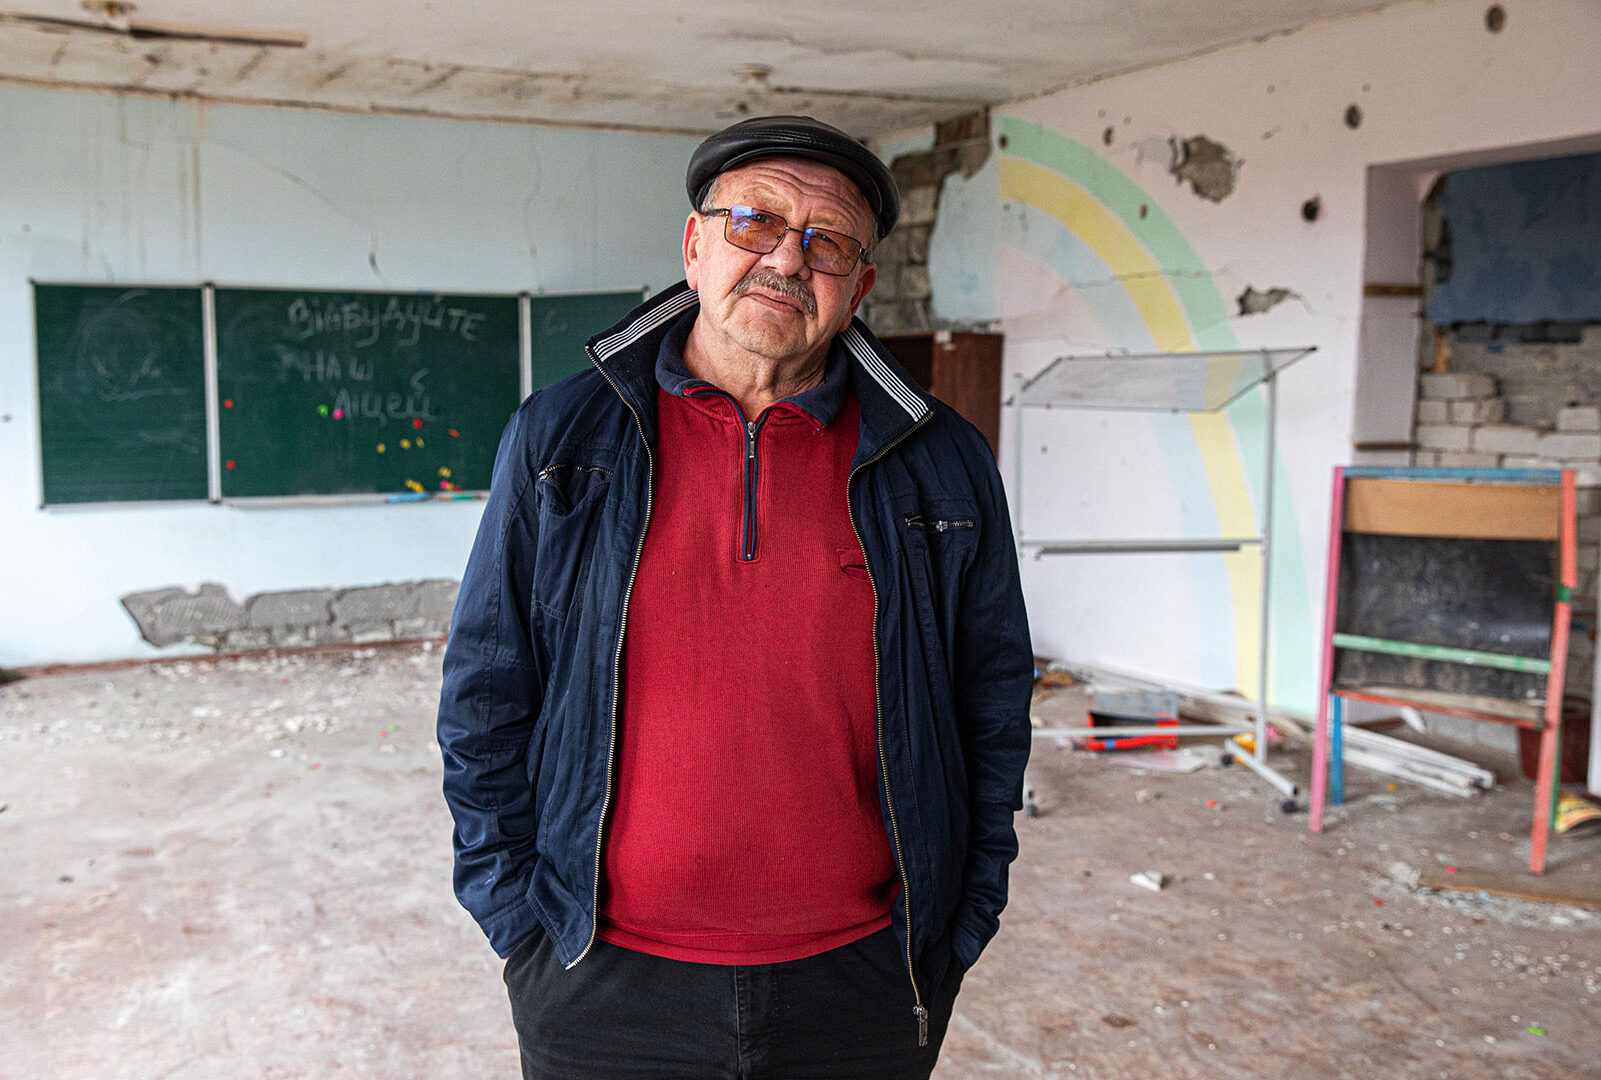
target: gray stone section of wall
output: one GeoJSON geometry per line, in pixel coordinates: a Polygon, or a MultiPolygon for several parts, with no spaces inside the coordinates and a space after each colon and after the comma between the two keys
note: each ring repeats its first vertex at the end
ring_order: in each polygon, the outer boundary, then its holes
{"type": "Polygon", "coordinates": [[[205,583],[193,591],[172,586],[123,596],[123,605],[148,643],[160,647],[191,641],[225,652],[301,647],[340,642],[360,643],[445,636],[448,632],[459,584],[452,580],[434,579],[343,589],[288,590],[255,594],[239,604],[221,584],[205,583]]]}
{"type": "Polygon", "coordinates": [[[902,198],[902,215],[896,229],[878,245],[873,257],[879,273],[872,291],[864,303],[861,316],[875,333],[884,335],[926,332],[933,329],[951,329],[934,316],[931,280],[927,266],[930,240],[937,217],[941,185],[947,176],[958,172],[969,178],[986,162],[991,151],[988,111],[978,111],[936,126],[934,145],[930,150],[899,156],[890,165],[902,198]]]}

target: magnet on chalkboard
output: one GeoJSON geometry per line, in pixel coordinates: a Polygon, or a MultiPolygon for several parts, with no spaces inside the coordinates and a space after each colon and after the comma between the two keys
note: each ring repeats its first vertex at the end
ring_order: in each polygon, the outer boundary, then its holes
{"type": "Polygon", "coordinates": [[[448,479],[451,477],[452,473],[449,467],[440,467],[438,471],[438,475],[443,478],[448,479]]]}
{"type": "Polygon", "coordinates": [[[449,430],[449,435],[453,438],[459,438],[459,431],[453,428],[449,430]]]}
{"type": "Polygon", "coordinates": [[[423,425],[423,420],[420,418],[413,418],[412,423],[412,427],[415,429],[420,429],[423,425]]]}
{"type": "Polygon", "coordinates": [[[411,443],[409,439],[402,439],[399,444],[402,449],[410,449],[411,443]]]}
{"type": "Polygon", "coordinates": [[[318,405],[318,412],[320,416],[327,417],[329,414],[329,409],[326,404],[318,405]]]}
{"type": "Polygon", "coordinates": [[[381,442],[376,445],[376,453],[382,454],[386,452],[387,446],[381,442]]]}

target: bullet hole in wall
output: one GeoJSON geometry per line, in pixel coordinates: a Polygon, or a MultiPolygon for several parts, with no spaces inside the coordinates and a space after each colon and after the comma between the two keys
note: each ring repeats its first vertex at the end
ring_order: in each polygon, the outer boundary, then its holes
{"type": "Polygon", "coordinates": [[[1149,210],[1148,204],[1142,203],[1139,208],[1139,216],[1142,220],[1148,218],[1149,210]]]}
{"type": "Polygon", "coordinates": [[[1109,126],[1104,129],[1102,137],[1103,144],[1108,146],[1112,145],[1114,137],[1114,128],[1109,126]]]}
{"type": "Polygon", "coordinates": [[[1314,196],[1303,203],[1301,207],[1301,215],[1306,222],[1314,222],[1319,219],[1321,212],[1321,200],[1319,196],[1314,196]]]}
{"type": "Polygon", "coordinates": [[[997,141],[999,148],[1003,150],[1007,148],[1009,140],[1006,134],[1000,134],[997,141]]]}
{"type": "Polygon", "coordinates": [[[1344,116],[1344,121],[1347,127],[1354,130],[1361,125],[1363,118],[1363,114],[1361,108],[1355,104],[1350,104],[1346,110],[1344,116]]]}
{"type": "Polygon", "coordinates": [[[1504,28],[1506,21],[1506,12],[1502,5],[1496,4],[1490,6],[1485,12],[1485,25],[1489,32],[1498,33],[1504,28]]]}

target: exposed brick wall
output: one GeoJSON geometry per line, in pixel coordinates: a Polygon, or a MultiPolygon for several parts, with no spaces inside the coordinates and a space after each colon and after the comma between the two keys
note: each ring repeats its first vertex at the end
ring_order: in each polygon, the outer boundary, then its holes
{"type": "Polygon", "coordinates": [[[922,333],[936,327],[932,306],[932,288],[927,265],[930,239],[937,216],[940,191],[944,177],[958,171],[969,177],[983,165],[990,151],[988,112],[983,110],[936,126],[934,146],[930,150],[899,156],[890,165],[902,198],[902,214],[896,229],[879,246],[873,257],[879,274],[861,313],[875,334],[922,333]]]}

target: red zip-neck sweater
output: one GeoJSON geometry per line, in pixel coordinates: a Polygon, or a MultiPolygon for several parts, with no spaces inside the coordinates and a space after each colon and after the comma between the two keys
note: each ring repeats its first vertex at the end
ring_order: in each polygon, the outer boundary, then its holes
{"type": "Polygon", "coordinates": [[[888,925],[899,880],[880,811],[872,589],[846,503],[846,481],[858,441],[859,408],[847,390],[845,357],[831,355],[823,386],[774,405],[747,423],[733,399],[682,371],[681,351],[687,323],[670,334],[660,363],[653,510],[629,605],[612,810],[607,826],[599,937],[613,944],[672,959],[721,964],[769,963],[807,957],[867,936],[888,925]]]}

